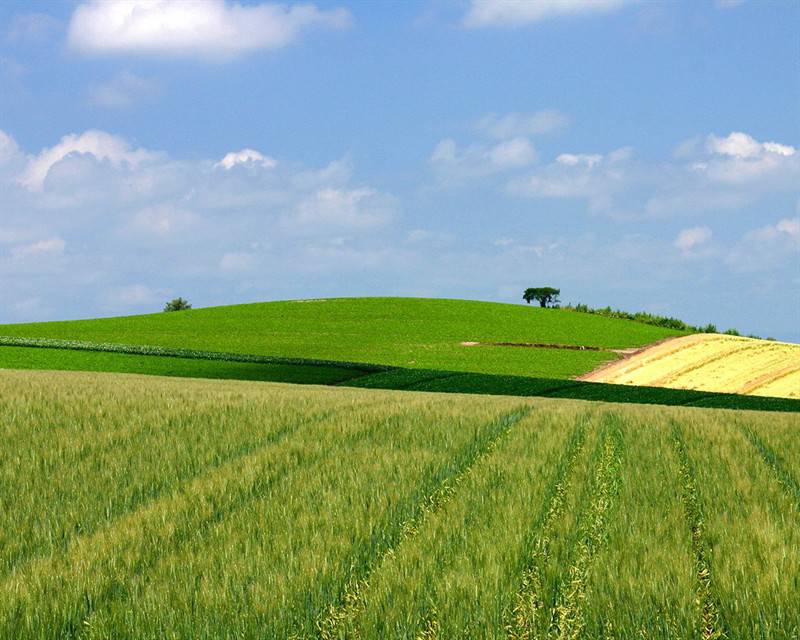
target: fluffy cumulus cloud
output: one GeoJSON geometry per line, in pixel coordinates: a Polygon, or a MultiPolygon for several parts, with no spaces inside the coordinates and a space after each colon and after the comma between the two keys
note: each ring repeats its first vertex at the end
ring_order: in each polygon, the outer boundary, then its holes
{"type": "Polygon", "coordinates": [[[607,153],[589,152],[562,152],[553,161],[539,166],[527,176],[515,176],[506,186],[506,192],[519,197],[577,199],[586,200],[588,212],[606,214],[621,218],[657,218],[731,212],[744,209],[769,194],[794,193],[800,181],[800,155],[792,145],[774,141],[760,142],[748,134],[735,132],[723,137],[714,135],[687,141],[678,146],[673,162],[645,163],[636,161],[631,147],[624,147],[607,153]]]}
{"type": "Polygon", "coordinates": [[[709,227],[703,226],[698,226],[684,229],[679,233],[674,242],[674,246],[683,251],[688,251],[698,246],[708,242],[712,236],[712,231],[709,227]]]}
{"type": "Polygon", "coordinates": [[[158,155],[140,148],[135,148],[122,138],[97,130],[90,130],[80,134],[70,134],[63,137],[58,144],[43,150],[37,155],[30,158],[26,171],[20,178],[21,184],[32,190],[41,190],[50,170],[61,161],[71,156],[84,154],[100,161],[108,161],[114,168],[124,164],[134,167],[146,161],[155,159],[158,155]]]}
{"type": "Polygon", "coordinates": [[[218,300],[240,301],[246,297],[265,298],[275,295],[275,287],[303,273],[310,279],[322,272],[340,274],[360,269],[359,258],[375,262],[381,253],[368,244],[389,235],[396,218],[397,201],[390,195],[353,179],[353,166],[346,157],[316,168],[278,161],[250,148],[221,155],[223,159],[182,160],[135,145],[126,139],[104,131],[92,130],[68,135],[37,154],[23,151],[9,134],[0,131],[0,201],[4,202],[0,225],[0,279],[4,284],[0,314],[5,321],[45,316],[57,308],[61,316],[156,310],[166,297],[199,291],[218,300]],[[25,303],[33,299],[49,301],[47,305],[25,303]]]}
{"type": "Polygon", "coordinates": [[[268,4],[245,5],[225,0],[206,0],[202,2],[179,0],[91,0],[76,7],[69,24],[68,41],[73,49],[90,54],[118,54],[129,53],[192,57],[213,60],[225,60],[249,51],[284,47],[297,39],[301,32],[312,27],[343,28],[349,26],[351,19],[348,11],[340,8],[324,10],[310,4],[268,4]]]}
{"type": "Polygon", "coordinates": [[[538,0],[534,1],[516,0],[472,0],[463,24],[468,28],[489,27],[512,27],[532,24],[547,19],[563,16],[577,16],[604,13],[619,9],[632,1],[630,0],[538,0]]]}
{"type": "Polygon", "coordinates": [[[614,198],[625,191],[629,186],[635,169],[630,166],[633,152],[629,147],[622,147],[607,154],[591,153],[560,153],[555,160],[536,171],[533,175],[516,178],[507,185],[507,192],[519,197],[584,199],[588,201],[589,211],[593,213],[615,213],[614,198]]]}

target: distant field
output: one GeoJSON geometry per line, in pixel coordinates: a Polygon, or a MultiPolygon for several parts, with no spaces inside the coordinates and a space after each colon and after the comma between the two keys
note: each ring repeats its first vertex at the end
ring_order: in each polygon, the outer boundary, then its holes
{"type": "Polygon", "coordinates": [[[610,366],[583,379],[620,384],[639,385],[708,391],[726,391],[732,393],[793,398],[800,398],[800,345],[715,334],[698,334],[666,342],[610,366]]]}
{"type": "Polygon", "coordinates": [[[353,361],[406,367],[558,378],[568,378],[585,373],[619,355],[609,350],[637,347],[682,333],[645,324],[556,309],[543,309],[522,305],[453,300],[398,298],[354,298],[248,304],[119,318],[0,326],[0,336],[37,337],[160,346],[276,356],[353,361]],[[586,346],[601,350],[577,350],[490,346],[497,342],[586,346]],[[482,346],[464,347],[461,342],[480,342],[482,346]]]}
{"type": "Polygon", "coordinates": [[[0,368],[101,371],[184,377],[233,379],[346,386],[377,389],[427,391],[492,395],[551,397],[630,403],[699,406],[735,409],[800,412],[800,400],[775,397],[750,396],[678,389],[600,383],[561,379],[438,370],[412,369],[352,362],[299,359],[147,346],[0,337],[0,368]],[[19,342],[28,346],[9,346],[19,342]]]}
{"type": "Polygon", "coordinates": [[[794,638],[800,629],[800,609],[796,607],[800,566],[800,428],[797,415],[627,406],[567,401],[424,394],[100,374],[5,371],[0,376],[0,624],[1,638],[363,638],[794,638]]]}

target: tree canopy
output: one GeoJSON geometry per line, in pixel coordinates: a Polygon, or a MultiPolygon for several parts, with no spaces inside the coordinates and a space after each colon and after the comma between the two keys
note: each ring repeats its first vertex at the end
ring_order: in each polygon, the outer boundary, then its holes
{"type": "Polygon", "coordinates": [[[524,291],[523,298],[526,303],[530,304],[532,300],[538,301],[541,307],[544,308],[551,304],[557,304],[559,301],[560,289],[549,287],[537,287],[535,288],[528,288],[524,291]]]}
{"type": "Polygon", "coordinates": [[[164,309],[165,312],[186,310],[191,308],[191,304],[186,300],[181,297],[178,297],[166,303],[164,309]]]}

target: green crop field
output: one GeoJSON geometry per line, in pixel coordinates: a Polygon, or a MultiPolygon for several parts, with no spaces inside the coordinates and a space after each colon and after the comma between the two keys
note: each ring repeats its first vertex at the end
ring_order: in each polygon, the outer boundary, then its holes
{"type": "Polygon", "coordinates": [[[72,372],[4,371],[0,383],[0,638],[115,638],[363,638],[797,638],[800,633],[800,425],[796,414],[603,404],[562,400],[438,394],[72,372]]]}
{"type": "MultiPolygon", "coordinates": [[[[590,371],[601,363],[619,357],[608,349],[634,348],[682,333],[641,323],[562,310],[473,301],[404,298],[351,298],[250,304],[116,318],[0,326],[0,335],[159,346],[275,356],[362,362],[408,367],[556,378],[568,378],[590,371]],[[581,350],[491,346],[498,342],[584,346],[591,349],[581,350]],[[479,342],[485,345],[466,347],[461,342],[479,342]]],[[[4,356],[0,348],[0,367],[4,356]]]]}

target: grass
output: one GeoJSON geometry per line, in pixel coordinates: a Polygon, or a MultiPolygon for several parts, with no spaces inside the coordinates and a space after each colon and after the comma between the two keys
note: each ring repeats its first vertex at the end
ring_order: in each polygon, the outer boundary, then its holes
{"type": "Polygon", "coordinates": [[[7,371],[0,382],[0,638],[348,638],[625,638],[796,637],[800,628],[796,598],[800,584],[800,518],[795,495],[800,426],[796,415],[576,402],[570,400],[434,394],[69,372],[7,371]]]}
{"type": "Polygon", "coordinates": [[[0,368],[17,369],[41,369],[130,373],[180,377],[266,381],[306,384],[336,384],[367,373],[349,368],[312,364],[256,363],[143,355],[107,352],[1,346],[0,351],[0,368]]]}
{"type": "Polygon", "coordinates": [[[618,356],[607,349],[636,347],[683,333],[636,322],[554,309],[473,301],[405,298],[352,298],[248,304],[128,317],[0,326],[0,336],[33,337],[158,346],[298,358],[364,362],[413,368],[424,368],[558,378],[569,378],[586,372],[618,356]],[[601,350],[581,350],[486,346],[463,347],[464,341],[578,345],[601,350]]]}

